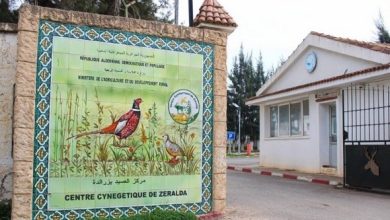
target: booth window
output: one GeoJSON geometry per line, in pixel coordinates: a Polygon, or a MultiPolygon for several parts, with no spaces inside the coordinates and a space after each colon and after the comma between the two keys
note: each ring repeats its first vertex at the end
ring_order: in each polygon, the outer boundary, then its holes
{"type": "Polygon", "coordinates": [[[303,107],[303,135],[305,136],[309,135],[309,129],[310,125],[309,120],[309,102],[308,100],[304,100],[302,103],[303,107]]]}
{"type": "Polygon", "coordinates": [[[273,106],[271,107],[270,108],[270,135],[271,137],[275,137],[277,136],[278,124],[278,108],[277,106],[273,106]]]}
{"type": "Polygon", "coordinates": [[[289,105],[283,105],[279,106],[279,136],[284,136],[289,135],[289,105]]]}
{"type": "Polygon", "coordinates": [[[303,135],[306,136],[309,134],[309,104],[308,100],[303,100],[303,101],[277,105],[273,106],[270,106],[269,111],[270,109],[270,131],[269,136],[272,137],[295,136],[303,135]]]}

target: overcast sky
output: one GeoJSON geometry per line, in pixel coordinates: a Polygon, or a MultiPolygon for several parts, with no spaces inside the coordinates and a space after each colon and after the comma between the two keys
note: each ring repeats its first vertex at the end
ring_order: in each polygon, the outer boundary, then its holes
{"type": "MultiPolygon", "coordinates": [[[[254,57],[258,56],[259,50],[262,53],[265,70],[269,70],[272,66],[276,67],[281,58],[287,58],[293,51],[311,31],[315,31],[339,37],[345,37],[358,40],[367,41],[376,41],[376,30],[374,22],[379,16],[379,12],[381,12],[388,30],[390,30],[390,0],[217,0],[235,20],[238,25],[237,29],[229,36],[228,43],[228,70],[230,71],[234,58],[237,54],[242,43],[247,54],[252,52],[254,57]]],[[[188,25],[188,0],[179,0],[180,9],[179,16],[179,24],[188,25]]],[[[193,0],[194,6],[194,17],[199,12],[199,8],[204,0],[193,0]]],[[[169,0],[173,3],[175,0],[169,0]]]]}
{"type": "MultiPolygon", "coordinates": [[[[310,0],[217,0],[235,20],[239,27],[229,36],[228,45],[228,66],[229,72],[234,56],[236,56],[242,43],[246,52],[252,52],[257,56],[259,50],[262,52],[264,65],[266,70],[277,64],[281,57],[287,58],[303,39],[308,35],[310,31],[315,31],[335,36],[367,41],[376,41],[376,29],[373,21],[379,17],[379,10],[381,12],[388,30],[390,29],[390,0],[325,0],[327,1],[310,0]]],[[[188,24],[188,0],[179,0],[180,8],[179,24],[181,23],[188,24]]],[[[204,0],[194,0],[194,17],[198,12],[200,6],[204,0]]]]}

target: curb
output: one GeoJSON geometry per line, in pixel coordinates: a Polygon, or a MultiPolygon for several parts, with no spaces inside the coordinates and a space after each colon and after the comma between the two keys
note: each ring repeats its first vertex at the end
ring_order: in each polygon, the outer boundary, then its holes
{"type": "Polygon", "coordinates": [[[292,180],[302,181],[307,182],[319,184],[335,186],[337,185],[341,185],[342,183],[338,181],[331,181],[326,179],[314,178],[310,178],[303,176],[299,176],[291,174],[276,172],[269,171],[265,171],[259,170],[261,171],[255,171],[251,168],[240,168],[232,166],[227,166],[227,169],[230,170],[239,171],[247,173],[253,173],[266,176],[274,176],[292,180]]]}

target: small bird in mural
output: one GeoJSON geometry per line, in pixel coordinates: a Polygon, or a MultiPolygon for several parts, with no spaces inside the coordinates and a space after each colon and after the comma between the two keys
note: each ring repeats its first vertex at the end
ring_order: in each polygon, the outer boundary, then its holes
{"type": "Polygon", "coordinates": [[[180,162],[179,161],[176,157],[185,155],[184,154],[184,152],[182,148],[177,144],[170,140],[169,136],[166,134],[161,137],[163,137],[164,145],[169,155],[172,156],[171,160],[168,161],[169,164],[175,165],[180,162]]]}
{"type": "Polygon", "coordinates": [[[80,133],[71,137],[67,138],[69,139],[74,138],[80,138],[80,137],[89,135],[94,134],[113,134],[117,136],[120,140],[128,137],[136,130],[140,120],[141,115],[140,106],[141,102],[142,104],[142,98],[138,98],[133,101],[133,105],[131,109],[110,125],[104,128],[98,130],[87,132],[80,133]]]}

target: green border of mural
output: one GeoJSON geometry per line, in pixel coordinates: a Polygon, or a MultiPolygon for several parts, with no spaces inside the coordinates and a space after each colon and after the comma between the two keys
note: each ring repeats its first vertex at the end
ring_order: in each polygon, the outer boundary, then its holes
{"type": "Polygon", "coordinates": [[[36,78],[35,109],[34,152],[33,177],[33,190],[32,203],[33,219],[89,219],[95,217],[101,217],[116,218],[122,216],[130,216],[140,213],[149,212],[157,208],[168,210],[190,211],[198,215],[207,213],[211,211],[212,203],[212,154],[213,132],[213,110],[214,102],[213,98],[214,52],[214,46],[208,43],[162,37],[159,37],[143,34],[111,29],[107,29],[94,27],[60,23],[44,20],[40,20],[38,42],[36,78]],[[198,203],[177,204],[154,206],[140,206],[113,208],[85,209],[53,211],[47,210],[48,177],[49,140],[49,124],[51,81],[51,70],[53,38],[55,36],[135,46],[165,50],[199,54],[203,56],[203,110],[202,114],[203,120],[202,128],[203,132],[202,137],[202,201],[198,203]]]}

